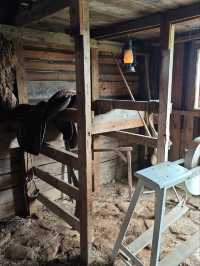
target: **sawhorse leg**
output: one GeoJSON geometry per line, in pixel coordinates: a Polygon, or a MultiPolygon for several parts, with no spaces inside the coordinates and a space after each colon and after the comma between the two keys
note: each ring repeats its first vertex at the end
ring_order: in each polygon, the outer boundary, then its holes
{"type": "Polygon", "coordinates": [[[151,255],[150,266],[158,266],[159,261],[160,247],[160,240],[162,231],[163,219],[165,211],[165,205],[166,189],[162,189],[157,191],[156,190],[155,209],[155,219],[153,236],[152,247],[151,255]]]}
{"type": "Polygon", "coordinates": [[[138,200],[142,192],[144,186],[142,181],[140,179],[137,185],[130,204],[128,210],[121,228],[121,230],[119,234],[118,238],[116,242],[113,250],[112,255],[113,261],[117,255],[125,235],[128,228],[129,223],[132,216],[138,200]]]}

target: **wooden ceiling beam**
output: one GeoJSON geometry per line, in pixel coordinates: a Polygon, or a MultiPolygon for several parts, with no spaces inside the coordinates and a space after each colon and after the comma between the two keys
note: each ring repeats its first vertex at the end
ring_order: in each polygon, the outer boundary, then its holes
{"type": "Polygon", "coordinates": [[[125,34],[138,32],[146,30],[149,30],[160,27],[161,22],[161,18],[162,18],[164,14],[165,16],[169,22],[174,24],[179,23],[190,20],[200,17],[200,3],[196,3],[188,6],[181,7],[174,9],[168,11],[164,13],[158,13],[154,14],[144,17],[132,20],[128,20],[123,22],[118,23],[114,23],[114,24],[96,28],[91,31],[91,36],[96,39],[111,38],[111,37],[120,36],[125,34]]]}
{"type": "Polygon", "coordinates": [[[19,12],[16,16],[14,20],[14,25],[19,26],[25,26],[31,23],[39,20],[43,18],[53,14],[60,10],[64,9],[65,8],[70,5],[70,0],[58,0],[54,1],[50,0],[41,0],[43,1],[38,1],[33,4],[26,10],[19,12]]]}
{"type": "Polygon", "coordinates": [[[115,23],[106,27],[105,26],[96,28],[91,31],[91,36],[94,38],[99,39],[106,38],[123,35],[125,34],[132,33],[140,31],[148,30],[159,27],[160,25],[161,14],[156,14],[140,18],[134,20],[130,20],[118,23],[115,23]]]}
{"type": "Polygon", "coordinates": [[[166,13],[166,18],[167,16],[168,21],[174,24],[179,23],[190,20],[198,18],[200,18],[200,3],[196,3],[191,5],[178,8],[170,10],[166,13]]]}

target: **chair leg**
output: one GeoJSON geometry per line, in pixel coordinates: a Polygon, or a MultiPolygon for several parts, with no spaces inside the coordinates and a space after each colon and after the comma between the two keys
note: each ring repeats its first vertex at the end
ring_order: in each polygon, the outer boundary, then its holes
{"type": "Polygon", "coordinates": [[[134,193],[131,200],[127,213],[124,220],[119,234],[113,250],[112,255],[113,261],[117,255],[120,248],[120,246],[123,240],[129,225],[131,217],[132,217],[134,209],[135,209],[138,199],[140,196],[144,186],[142,181],[140,179],[137,185],[134,193]]]}
{"type": "Polygon", "coordinates": [[[162,189],[158,191],[156,191],[155,208],[155,219],[153,237],[152,248],[151,255],[150,266],[158,266],[159,261],[160,249],[160,242],[162,229],[164,213],[165,213],[165,205],[166,189],[162,189]]]}

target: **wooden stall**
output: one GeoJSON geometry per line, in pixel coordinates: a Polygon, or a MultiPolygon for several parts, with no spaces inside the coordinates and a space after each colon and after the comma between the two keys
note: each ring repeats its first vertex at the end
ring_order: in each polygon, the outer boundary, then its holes
{"type": "MultiPolygon", "coordinates": [[[[92,239],[93,235],[92,204],[92,193],[99,191],[102,183],[110,182],[117,174],[113,169],[118,169],[119,178],[127,175],[127,164],[120,161],[115,149],[129,146],[135,148],[132,163],[135,168],[139,168],[141,145],[151,154],[155,151],[157,162],[180,159],[195,135],[199,135],[199,91],[197,92],[196,70],[200,46],[199,42],[200,36],[195,27],[200,27],[200,1],[183,1],[184,5],[179,6],[178,1],[165,1],[161,4],[154,4],[139,0],[135,10],[132,1],[125,1],[119,9],[112,0],[109,5],[105,1],[69,0],[17,1],[9,10],[8,0],[0,3],[0,31],[8,40],[12,40],[16,46],[16,55],[18,59],[16,66],[17,97],[20,104],[34,104],[47,99],[61,87],[77,93],[77,106],[62,112],[64,118],[77,124],[78,132],[78,147],[72,151],[66,151],[60,134],[48,128],[44,144],[38,157],[33,157],[34,171],[38,181],[39,193],[37,199],[79,232],[81,257],[84,264],[89,265],[92,260],[92,239]],[[122,60],[124,43],[128,38],[139,39],[136,55],[142,66],[139,72],[123,74],[119,64],[122,60]],[[77,218],[53,201],[59,197],[61,192],[77,200],[80,205],[80,214],[77,218]],[[66,173],[65,165],[75,169],[79,177],[79,186],[76,187],[62,180],[66,173]],[[151,132],[145,117],[153,113],[155,132],[151,132]],[[141,9],[147,11],[141,16],[141,9]],[[111,14],[114,7],[115,17],[111,14]],[[99,16],[103,11],[104,17],[99,16]]],[[[0,189],[0,219],[13,215],[27,215],[30,211],[30,205],[27,199],[27,188],[26,184],[28,155],[20,149],[16,139],[16,125],[9,114],[0,114],[0,189]]],[[[144,163],[150,163],[149,157],[144,163]]]]}

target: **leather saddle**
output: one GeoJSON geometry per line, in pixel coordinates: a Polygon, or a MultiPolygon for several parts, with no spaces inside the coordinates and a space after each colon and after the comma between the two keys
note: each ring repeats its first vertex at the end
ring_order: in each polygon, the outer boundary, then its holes
{"type": "Polygon", "coordinates": [[[41,148],[43,143],[47,124],[50,119],[52,119],[55,125],[63,134],[64,141],[66,140],[69,145],[69,148],[72,148],[76,146],[77,138],[77,133],[76,128],[74,123],[70,122],[60,119],[58,114],[62,111],[68,107],[73,103],[75,95],[63,89],[60,90],[51,97],[48,102],[41,101],[37,105],[21,104],[15,108],[15,114],[19,123],[19,125],[17,133],[17,137],[19,145],[23,150],[29,153],[36,155],[40,154],[41,148]]]}

